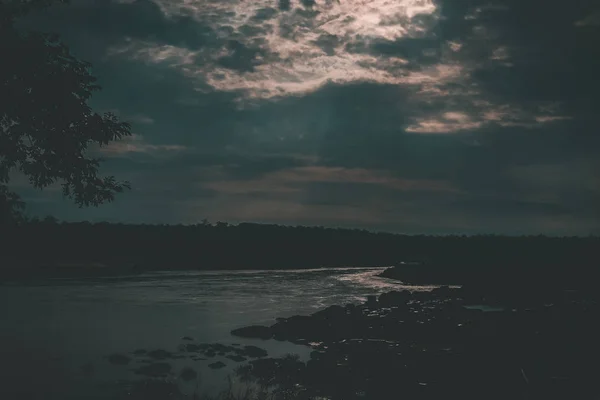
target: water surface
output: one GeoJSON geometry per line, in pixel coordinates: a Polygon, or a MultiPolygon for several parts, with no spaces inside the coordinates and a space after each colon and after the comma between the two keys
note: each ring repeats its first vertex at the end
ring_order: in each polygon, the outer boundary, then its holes
{"type": "MultiPolygon", "coordinates": [[[[198,342],[210,342],[251,344],[266,348],[273,357],[292,352],[306,357],[310,349],[284,342],[241,339],[230,336],[231,329],[252,324],[273,324],[276,317],[287,317],[298,314],[308,314],[330,305],[364,301],[366,296],[405,287],[401,284],[374,276],[383,268],[337,269],[205,272],[154,272],[136,276],[86,279],[58,279],[24,283],[6,283],[0,286],[0,304],[2,319],[0,330],[0,368],[4,371],[0,393],[1,398],[80,398],[81,392],[89,389],[91,383],[109,386],[119,380],[131,378],[132,366],[112,366],[105,357],[113,353],[129,353],[138,348],[175,350],[183,336],[191,336],[198,342]],[[94,376],[84,376],[80,367],[90,362],[94,367],[94,376]]],[[[216,387],[236,363],[223,359],[229,366],[221,371],[208,370],[201,362],[177,361],[177,368],[188,365],[201,370],[203,386],[216,387]]]]}

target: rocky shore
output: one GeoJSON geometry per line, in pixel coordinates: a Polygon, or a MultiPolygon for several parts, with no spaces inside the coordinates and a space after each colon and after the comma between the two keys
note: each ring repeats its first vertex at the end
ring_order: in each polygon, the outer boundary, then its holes
{"type": "MultiPolygon", "coordinates": [[[[233,397],[229,394],[218,397],[223,399],[320,400],[438,399],[487,400],[523,399],[599,399],[600,391],[595,382],[600,370],[597,360],[600,355],[600,311],[596,297],[577,290],[531,290],[529,294],[508,287],[502,295],[472,286],[456,287],[441,286],[430,291],[394,291],[370,297],[363,303],[330,306],[313,314],[279,318],[270,326],[246,326],[231,331],[233,336],[262,340],[286,341],[312,348],[309,360],[301,360],[298,356],[270,357],[264,349],[251,345],[208,343],[198,343],[191,337],[184,336],[175,351],[138,349],[127,354],[111,354],[105,360],[117,368],[128,368],[143,380],[133,382],[127,393],[141,391],[139,396],[127,395],[130,399],[167,398],[189,398],[179,390],[182,383],[188,385],[185,391],[194,398],[201,389],[200,376],[203,364],[210,369],[232,371],[239,384],[260,389],[245,397],[233,397]],[[176,359],[183,359],[185,366],[177,366],[176,359]],[[154,396],[168,390],[169,396],[154,396]],[[152,388],[158,384],[161,392],[152,388]]],[[[92,366],[83,366],[82,373],[93,374],[92,366]]]]}
{"type": "Polygon", "coordinates": [[[281,317],[272,326],[250,326],[231,331],[234,336],[251,338],[283,340],[310,346],[314,349],[308,362],[304,363],[291,356],[283,359],[263,358],[250,362],[238,371],[247,378],[270,385],[286,395],[280,398],[381,399],[401,398],[414,399],[499,399],[600,398],[594,380],[600,370],[596,361],[600,352],[597,302],[575,291],[556,291],[542,295],[508,300],[466,288],[441,287],[430,292],[388,292],[359,305],[332,306],[308,316],[281,317]]]}

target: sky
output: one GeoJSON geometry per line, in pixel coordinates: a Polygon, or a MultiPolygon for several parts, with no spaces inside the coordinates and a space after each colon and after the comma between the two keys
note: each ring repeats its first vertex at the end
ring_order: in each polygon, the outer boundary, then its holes
{"type": "Polygon", "coordinates": [[[482,233],[576,235],[600,234],[600,141],[597,112],[600,107],[600,3],[586,0],[394,0],[72,0],[71,5],[54,7],[31,19],[37,30],[58,32],[77,57],[90,62],[103,88],[90,102],[97,112],[111,111],[132,124],[132,137],[96,150],[106,159],[101,172],[132,182],[132,190],[100,208],[80,209],[61,196],[58,186],[38,191],[15,182],[34,214],[52,214],[63,220],[194,224],[202,220],[346,227],[414,234],[482,233]]]}

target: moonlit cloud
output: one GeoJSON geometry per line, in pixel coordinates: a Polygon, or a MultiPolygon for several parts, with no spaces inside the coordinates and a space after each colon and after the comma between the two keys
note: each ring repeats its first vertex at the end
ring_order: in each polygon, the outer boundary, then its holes
{"type": "Polygon", "coordinates": [[[489,102],[476,100],[471,103],[472,115],[457,111],[448,111],[425,118],[417,118],[415,122],[406,128],[406,132],[428,134],[453,133],[467,131],[473,131],[494,124],[504,127],[520,127],[542,129],[550,123],[572,119],[568,116],[549,114],[556,110],[556,106],[549,108],[545,106],[530,106],[529,109],[516,108],[509,105],[495,105],[489,102]],[[545,110],[548,114],[539,114],[545,110]]]}
{"type": "Polygon", "coordinates": [[[192,223],[202,219],[361,227],[411,233],[509,233],[600,234],[600,166],[597,161],[600,145],[597,127],[600,60],[598,6],[590,1],[526,0],[252,0],[72,0],[71,6],[51,7],[31,22],[31,28],[59,32],[76,56],[91,62],[103,90],[94,94],[91,105],[97,112],[111,111],[131,124],[137,135],[92,151],[107,160],[102,172],[132,182],[134,189],[110,205],[89,211],[74,211],[68,203],[44,197],[48,192],[23,192],[39,213],[74,219],[175,223],[192,223]]]}
{"type": "Polygon", "coordinates": [[[406,128],[406,132],[417,133],[447,133],[465,130],[470,130],[478,128],[482,125],[482,121],[473,121],[467,114],[456,112],[447,112],[442,115],[440,119],[419,120],[417,123],[406,128]]]}
{"type": "Polygon", "coordinates": [[[130,136],[122,139],[118,141],[112,142],[107,145],[100,147],[98,150],[102,155],[115,157],[122,156],[132,153],[140,153],[157,155],[161,154],[179,152],[185,150],[185,147],[180,145],[162,145],[150,144],[145,141],[142,135],[137,134],[133,134],[130,136]]]}
{"type": "Polygon", "coordinates": [[[198,53],[182,47],[178,47],[170,45],[155,45],[150,42],[136,41],[129,38],[125,38],[124,42],[120,45],[112,47],[108,50],[108,55],[113,56],[126,55],[135,60],[140,60],[155,64],[165,64],[174,67],[182,67],[193,64],[194,58],[198,53]]]}
{"type": "Polygon", "coordinates": [[[329,83],[370,82],[389,84],[429,85],[444,84],[457,77],[461,70],[460,66],[441,63],[434,67],[421,71],[408,70],[408,61],[398,57],[384,57],[347,51],[349,46],[384,40],[391,41],[405,37],[419,37],[431,35],[431,29],[435,23],[436,7],[432,0],[406,0],[402,1],[376,0],[332,1],[320,2],[310,9],[295,3],[288,11],[272,10],[273,1],[238,2],[174,1],[158,1],[166,15],[191,15],[200,23],[209,26],[216,32],[228,32],[221,35],[222,45],[209,51],[192,51],[182,48],[129,39],[109,50],[110,56],[124,56],[158,64],[165,63],[180,70],[184,74],[220,91],[236,91],[249,98],[270,98],[289,95],[300,95],[315,91],[329,83]],[[257,53],[249,53],[253,67],[248,70],[222,67],[219,61],[228,56],[238,56],[226,44],[233,39],[249,49],[256,49],[257,53]],[[332,40],[329,51],[324,50],[319,41],[323,36],[332,40]],[[422,16],[431,16],[431,21],[423,22],[422,16]],[[256,18],[260,15],[268,15],[264,18],[256,18]]]}

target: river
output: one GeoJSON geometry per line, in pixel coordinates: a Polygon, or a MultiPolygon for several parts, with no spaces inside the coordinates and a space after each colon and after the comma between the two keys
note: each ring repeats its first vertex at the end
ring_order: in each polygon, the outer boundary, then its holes
{"type": "MultiPolygon", "coordinates": [[[[85,279],[57,279],[23,283],[5,283],[0,286],[0,305],[2,320],[0,328],[0,367],[3,372],[0,399],[80,399],[84,392],[86,398],[100,398],[120,381],[133,378],[132,366],[113,366],[105,359],[110,353],[129,353],[137,349],[165,349],[174,352],[184,336],[193,337],[195,342],[252,344],[266,349],[272,357],[294,352],[305,359],[311,349],[283,342],[238,339],[229,335],[232,329],[253,324],[271,325],[276,318],[310,313],[330,305],[364,301],[366,296],[405,287],[400,284],[376,276],[383,268],[333,268],[309,270],[153,272],[135,276],[85,279]],[[93,366],[93,373],[84,374],[81,367],[86,364],[93,366]]],[[[221,359],[229,365],[221,370],[206,369],[206,361],[177,360],[176,367],[191,366],[200,371],[202,389],[210,392],[218,389],[236,364],[229,360],[221,359]]]]}

